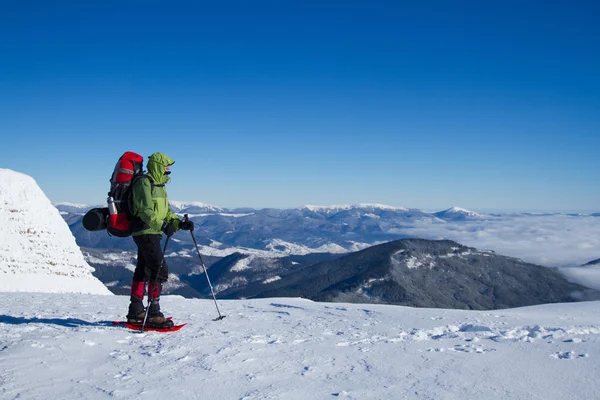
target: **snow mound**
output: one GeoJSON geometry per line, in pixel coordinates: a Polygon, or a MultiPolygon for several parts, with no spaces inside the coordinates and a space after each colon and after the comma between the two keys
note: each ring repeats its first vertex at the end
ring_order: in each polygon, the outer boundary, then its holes
{"type": "Polygon", "coordinates": [[[98,279],[91,274],[95,270],[87,264],[68,226],[56,209],[31,177],[8,169],[0,169],[0,244],[0,291],[11,292],[38,292],[112,294],[98,279]]]}

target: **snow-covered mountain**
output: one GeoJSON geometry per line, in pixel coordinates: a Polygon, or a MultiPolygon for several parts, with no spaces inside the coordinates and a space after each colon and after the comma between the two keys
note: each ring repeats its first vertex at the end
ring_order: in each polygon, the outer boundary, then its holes
{"type": "Polygon", "coordinates": [[[99,206],[92,206],[85,204],[81,204],[65,202],[60,202],[52,204],[62,213],[71,213],[80,215],[84,215],[89,209],[99,206]]]}
{"type": "MultiPolygon", "coordinates": [[[[600,293],[583,286],[569,282],[554,269],[526,263],[517,259],[475,249],[448,240],[436,241],[417,239],[403,239],[371,247],[364,250],[313,264],[303,268],[286,268],[282,266],[269,268],[270,274],[250,282],[245,271],[254,262],[250,257],[241,258],[229,266],[228,287],[218,294],[226,298],[287,297],[301,297],[319,301],[392,304],[422,307],[474,309],[495,309],[556,302],[562,302],[600,298],[600,293]],[[243,279],[245,284],[233,284],[243,279]],[[242,261],[245,268],[238,268],[242,261]],[[268,279],[277,276],[276,280],[268,279]]],[[[215,281],[225,275],[221,273],[210,278],[215,281]]]]}
{"type": "Polygon", "coordinates": [[[306,246],[291,243],[278,239],[266,240],[265,249],[270,252],[275,256],[302,255],[317,253],[324,253],[341,254],[350,252],[346,249],[336,244],[329,244],[323,245],[317,248],[310,248],[306,246]]]}
{"type": "MultiPolygon", "coordinates": [[[[420,210],[371,204],[359,204],[352,206],[319,207],[311,206],[293,209],[276,209],[270,208],[258,210],[243,209],[244,213],[206,205],[202,203],[180,202],[171,202],[172,209],[180,215],[188,214],[197,227],[199,235],[211,241],[221,243],[218,250],[237,249],[245,248],[271,252],[273,256],[293,254],[301,255],[310,252],[350,252],[374,244],[405,237],[401,232],[402,228],[412,223],[421,222],[432,224],[445,222],[430,214],[420,210]]],[[[62,215],[69,223],[79,245],[83,247],[130,250],[134,248],[132,241],[110,237],[104,232],[86,232],[81,225],[79,215],[62,215]]],[[[180,232],[175,236],[183,244],[191,245],[191,238],[188,232],[180,232]]]]}
{"type": "Polygon", "coordinates": [[[446,220],[456,221],[465,220],[473,218],[479,218],[483,216],[479,213],[455,206],[440,212],[434,213],[435,216],[441,219],[446,220]]]}
{"type": "Polygon", "coordinates": [[[332,215],[338,213],[342,211],[355,210],[367,210],[367,212],[372,211],[379,210],[400,211],[402,212],[410,210],[408,208],[391,206],[381,204],[361,203],[351,205],[336,205],[326,206],[306,205],[298,209],[303,210],[307,210],[312,212],[319,213],[326,215],[332,215]]]}
{"type": "Polygon", "coordinates": [[[0,291],[21,292],[47,292],[107,294],[111,293],[101,282],[92,275],[93,268],[87,264],[68,226],[56,209],[31,177],[8,169],[0,169],[0,291]]]}
{"type": "MultiPolygon", "coordinates": [[[[600,256],[600,218],[585,214],[570,215],[559,213],[534,214],[528,213],[483,214],[457,207],[434,213],[413,209],[375,204],[357,204],[337,206],[307,206],[291,209],[229,209],[210,206],[200,209],[172,208],[181,215],[188,213],[196,225],[196,236],[200,244],[213,254],[232,254],[237,251],[264,251],[276,256],[313,251],[322,251],[326,246],[351,252],[385,242],[404,238],[447,239],[477,248],[494,250],[500,254],[521,258],[529,262],[549,266],[575,266],[600,256]],[[283,247],[270,245],[278,241],[291,244],[283,247]],[[285,247],[284,252],[276,251],[285,247]]],[[[86,232],[81,225],[81,213],[75,214],[64,211],[63,217],[70,227],[79,245],[86,248],[134,250],[135,246],[131,240],[111,237],[104,232],[86,232]]],[[[174,236],[178,241],[177,246],[190,248],[192,244],[189,232],[179,232],[174,236]]],[[[205,203],[183,202],[173,202],[179,206],[194,205],[201,207],[205,203]]]]}
{"type": "Polygon", "coordinates": [[[228,317],[213,323],[217,314],[213,300],[184,299],[178,296],[163,296],[162,307],[176,322],[189,324],[177,333],[135,333],[125,328],[112,326],[111,321],[123,319],[129,300],[128,296],[93,296],[85,295],[0,293],[3,310],[0,317],[0,398],[5,399],[197,399],[374,400],[378,399],[445,400],[567,400],[598,398],[600,359],[600,324],[598,316],[599,302],[556,304],[495,311],[475,311],[416,308],[368,304],[320,303],[302,299],[280,298],[226,301],[218,301],[220,312],[228,317]]]}
{"type": "Polygon", "coordinates": [[[225,211],[225,210],[219,207],[196,201],[184,202],[186,201],[169,201],[169,203],[173,212],[180,213],[196,214],[207,213],[211,214],[216,213],[221,213],[225,211]]]}

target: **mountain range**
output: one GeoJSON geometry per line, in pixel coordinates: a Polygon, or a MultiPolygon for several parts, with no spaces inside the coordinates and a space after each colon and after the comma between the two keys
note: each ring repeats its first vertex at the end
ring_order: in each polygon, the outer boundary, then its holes
{"type": "Polygon", "coordinates": [[[303,297],[318,301],[391,304],[435,308],[489,309],[514,307],[545,303],[573,301],[588,296],[597,296],[597,293],[583,286],[569,282],[556,270],[524,262],[517,259],[471,248],[446,240],[403,239],[374,246],[333,260],[323,261],[304,267],[288,269],[271,265],[256,269],[277,274],[270,277],[264,275],[249,282],[244,270],[257,268],[251,263],[252,256],[238,256],[229,260],[223,259],[216,271],[217,264],[208,270],[211,278],[225,285],[220,295],[225,298],[288,297],[303,297]],[[239,275],[244,276],[245,284],[239,285],[239,275]]]}
{"type": "MultiPolygon", "coordinates": [[[[171,209],[181,215],[188,214],[198,230],[201,243],[215,250],[215,255],[222,254],[217,251],[232,248],[244,252],[244,248],[256,250],[264,250],[275,256],[280,255],[318,253],[346,253],[363,249],[372,245],[407,237],[403,230],[407,225],[416,223],[435,224],[444,224],[451,221],[485,218],[481,214],[455,207],[436,213],[431,213],[420,210],[374,204],[360,204],[349,206],[307,206],[290,209],[225,209],[198,202],[171,202],[171,209]]],[[[91,206],[79,206],[68,203],[60,203],[55,205],[69,225],[80,246],[94,248],[133,249],[134,245],[131,241],[110,237],[104,232],[89,232],[84,229],[80,222],[83,215],[91,206]]],[[[193,242],[188,234],[180,232],[177,236],[179,243],[189,245],[193,242]]]]}
{"type": "MultiPolygon", "coordinates": [[[[290,209],[226,209],[199,202],[171,202],[171,209],[180,215],[188,214],[196,226],[195,233],[215,291],[222,298],[287,297],[306,297],[312,300],[394,304],[424,307],[488,309],[592,298],[598,294],[584,286],[569,282],[555,270],[447,240],[420,240],[405,234],[406,228],[414,225],[429,226],[485,221],[498,216],[482,214],[458,207],[434,212],[375,204],[365,204],[333,206],[307,206],[290,209]]],[[[117,294],[128,294],[131,274],[135,263],[135,250],[131,240],[110,237],[104,232],[86,232],[80,224],[81,215],[90,207],[69,204],[57,204],[89,262],[96,270],[95,274],[117,294]]],[[[179,231],[170,243],[167,254],[171,275],[165,293],[204,298],[211,295],[189,233],[179,231]]]]}

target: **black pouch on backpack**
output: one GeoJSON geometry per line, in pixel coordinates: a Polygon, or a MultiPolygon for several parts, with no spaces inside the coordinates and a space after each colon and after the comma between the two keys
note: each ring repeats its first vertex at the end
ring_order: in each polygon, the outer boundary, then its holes
{"type": "Polygon", "coordinates": [[[94,208],[88,211],[84,216],[82,220],[82,224],[85,229],[89,231],[96,231],[105,230],[107,227],[107,223],[109,215],[109,211],[107,207],[103,208],[94,208]]]}

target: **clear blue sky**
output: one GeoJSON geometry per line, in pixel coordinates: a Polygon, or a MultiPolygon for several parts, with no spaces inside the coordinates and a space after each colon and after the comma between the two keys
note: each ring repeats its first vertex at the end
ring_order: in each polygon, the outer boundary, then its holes
{"type": "Polygon", "coordinates": [[[436,210],[456,205],[477,210],[600,211],[600,5],[591,1],[408,1],[276,1],[209,2],[103,1],[19,1],[0,4],[0,166],[32,175],[53,202],[66,201],[93,204],[104,202],[111,170],[123,151],[136,151],[145,156],[160,150],[176,160],[168,191],[172,200],[196,200],[224,207],[287,207],[368,202],[436,210]]]}

